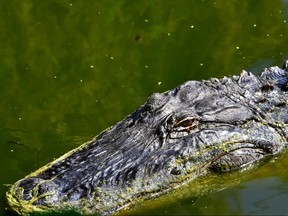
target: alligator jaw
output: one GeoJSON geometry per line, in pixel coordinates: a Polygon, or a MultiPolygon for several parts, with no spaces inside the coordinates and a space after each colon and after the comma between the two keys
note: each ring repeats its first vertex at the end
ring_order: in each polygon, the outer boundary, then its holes
{"type": "Polygon", "coordinates": [[[234,143],[231,149],[222,152],[210,163],[209,168],[213,170],[218,171],[225,172],[233,170],[237,170],[250,165],[265,158],[270,155],[272,156],[279,153],[283,150],[284,146],[273,145],[273,143],[264,141],[263,143],[257,141],[253,143],[250,140],[250,143],[245,142],[239,143],[234,143]]]}

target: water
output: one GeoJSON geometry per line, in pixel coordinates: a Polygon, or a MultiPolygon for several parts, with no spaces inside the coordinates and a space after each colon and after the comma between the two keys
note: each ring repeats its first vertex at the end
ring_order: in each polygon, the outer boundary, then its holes
{"type": "MultiPolygon", "coordinates": [[[[271,65],[280,65],[287,56],[288,1],[233,1],[219,0],[209,1],[153,0],[141,1],[127,0],[109,1],[105,0],[91,1],[60,0],[32,1],[1,0],[0,5],[0,45],[0,98],[0,143],[0,215],[8,215],[5,194],[8,186],[36,169],[92,138],[106,128],[122,119],[143,103],[150,94],[168,90],[187,80],[195,79],[199,80],[236,74],[245,69],[255,72],[271,65]]],[[[164,201],[159,204],[148,204],[133,210],[138,214],[157,214],[168,215],[173,213],[184,214],[283,214],[288,212],[282,200],[287,200],[287,167],[288,161],[284,158],[261,168],[247,177],[236,186],[217,192],[202,194],[196,198],[192,195],[170,201],[164,201]]]]}

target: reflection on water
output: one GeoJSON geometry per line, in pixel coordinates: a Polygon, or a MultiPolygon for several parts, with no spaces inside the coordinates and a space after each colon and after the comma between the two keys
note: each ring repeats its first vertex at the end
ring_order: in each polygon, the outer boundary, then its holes
{"type": "MultiPolygon", "coordinates": [[[[1,173],[0,184],[0,214],[6,214],[4,196],[7,187],[3,184],[10,184],[71,149],[81,144],[124,117],[145,101],[148,96],[154,92],[163,92],[187,80],[226,76],[239,73],[243,69],[258,71],[262,68],[274,64],[280,65],[287,56],[287,30],[288,24],[287,1],[251,1],[247,0],[239,1],[216,0],[212,1],[195,1],[169,0],[147,1],[121,0],[114,2],[105,0],[93,1],[58,0],[40,1],[31,1],[1,0],[0,5],[1,48],[0,53],[0,78],[1,82],[0,123],[1,151],[0,164],[1,173]]],[[[284,171],[271,174],[276,171],[272,168],[240,186],[196,198],[191,196],[159,209],[154,205],[154,214],[167,214],[173,210],[185,214],[197,214],[264,213],[282,209],[280,199],[285,197],[284,171]],[[268,182],[276,187],[272,190],[266,189],[268,182]],[[254,192],[255,186],[248,186],[253,183],[259,187],[259,192],[254,192]],[[268,210],[262,210],[259,206],[269,205],[268,210]],[[256,195],[264,192],[265,199],[256,195]]],[[[285,166],[276,168],[286,170],[285,166]]]]}
{"type": "Polygon", "coordinates": [[[241,209],[244,215],[250,214],[261,214],[270,215],[281,214],[283,215],[287,213],[287,208],[285,207],[288,199],[288,185],[276,177],[269,177],[271,178],[259,179],[243,184],[244,189],[240,190],[239,197],[241,205],[242,203],[241,209]]]}
{"type": "Polygon", "coordinates": [[[178,190],[177,189],[169,194],[150,201],[146,201],[134,206],[127,211],[122,212],[118,215],[207,215],[286,215],[288,210],[286,203],[288,196],[288,181],[287,168],[288,162],[284,153],[281,158],[260,167],[255,167],[253,171],[249,170],[241,173],[237,172],[233,173],[220,174],[215,174],[208,178],[203,178],[192,182],[178,190]]]}

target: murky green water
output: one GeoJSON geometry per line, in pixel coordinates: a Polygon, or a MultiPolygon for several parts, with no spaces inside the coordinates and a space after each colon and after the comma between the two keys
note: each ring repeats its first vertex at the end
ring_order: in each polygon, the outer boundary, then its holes
{"type": "MultiPolygon", "coordinates": [[[[122,119],[143,103],[151,93],[164,91],[172,88],[187,80],[226,76],[239,73],[243,69],[257,71],[266,66],[281,65],[284,59],[288,57],[288,1],[272,0],[251,1],[203,0],[138,0],[100,0],[96,1],[88,0],[48,0],[44,1],[30,0],[19,1],[13,0],[1,0],[0,5],[0,98],[0,153],[0,215],[8,215],[5,199],[6,184],[11,184],[55,158],[89,140],[104,129],[122,119]]],[[[284,156],[282,159],[262,167],[244,179],[241,184],[218,192],[205,193],[198,197],[186,195],[177,199],[176,195],[161,201],[137,207],[131,214],[155,214],[159,215],[182,214],[288,214],[288,186],[287,161],[284,156]]]]}

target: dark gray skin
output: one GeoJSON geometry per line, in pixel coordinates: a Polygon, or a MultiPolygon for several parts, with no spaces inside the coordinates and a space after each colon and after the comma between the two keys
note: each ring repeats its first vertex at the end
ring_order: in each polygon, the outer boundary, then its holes
{"type": "Polygon", "coordinates": [[[189,81],[165,93],[156,93],[151,96],[146,103],[130,115],[109,129],[103,132],[93,140],[68,153],[17,182],[10,189],[7,194],[8,201],[14,210],[23,214],[35,211],[63,210],[72,208],[84,214],[92,214],[97,213],[105,215],[110,214],[130,204],[142,199],[152,197],[178,187],[192,180],[201,175],[205,175],[207,170],[228,171],[243,168],[269,156],[276,155],[286,147],[288,134],[288,76],[286,63],[283,68],[273,67],[266,69],[258,78],[249,72],[243,71],[240,76],[236,76],[219,80],[215,78],[205,81],[189,81]]]}

